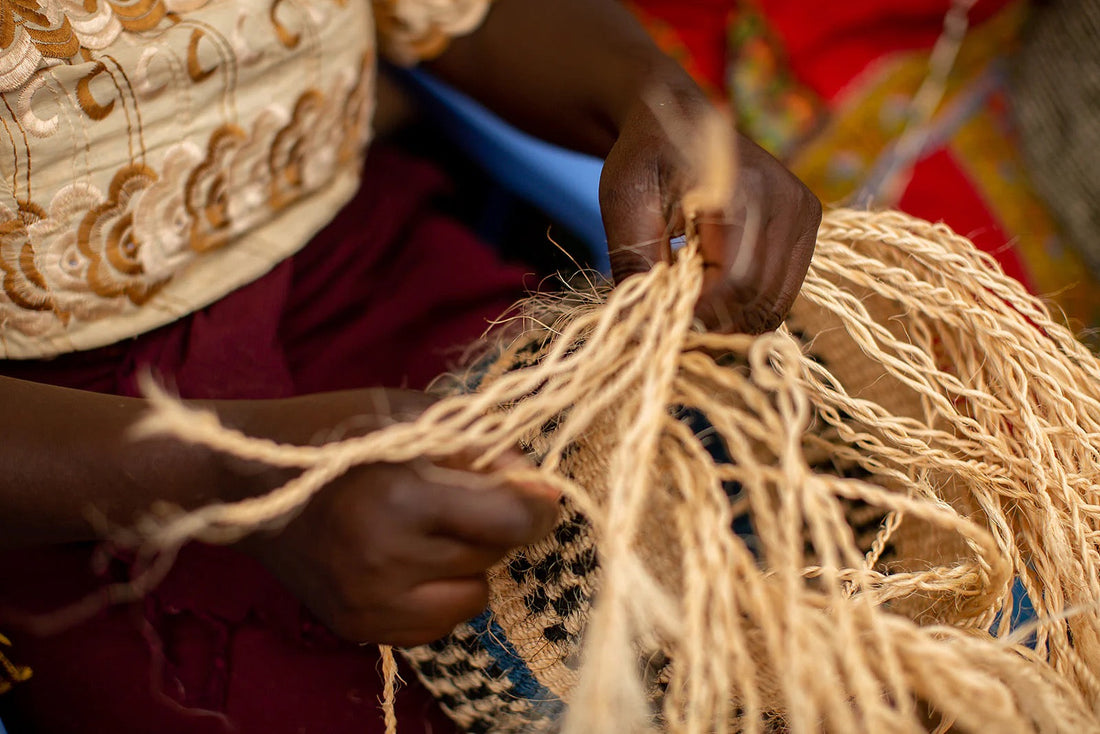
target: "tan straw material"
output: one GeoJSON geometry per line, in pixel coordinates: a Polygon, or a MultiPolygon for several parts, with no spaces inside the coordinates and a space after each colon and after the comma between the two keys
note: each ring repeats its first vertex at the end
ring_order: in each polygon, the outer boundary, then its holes
{"type": "Polygon", "coordinates": [[[692,319],[703,270],[693,242],[678,257],[616,287],[534,300],[520,333],[476,365],[476,389],[445,398],[416,420],[325,446],[281,446],[226,430],[216,419],[158,394],[141,433],[167,435],[303,472],[269,496],[164,517],[143,527],[150,545],[170,550],[192,538],[224,542],[286,522],[327,482],[356,464],[476,454],[483,465],[519,442],[539,461],[538,477],[564,491],[560,531],[540,545],[514,552],[493,574],[488,633],[463,624],[448,641],[406,653],[458,722],[471,731],[659,732],[920,732],[938,729],[978,732],[1100,731],[1100,364],[1043,306],[961,236],[902,214],[840,210],[826,214],[809,276],[786,327],[758,337],[702,333],[692,319]],[[1012,579],[1021,579],[1039,616],[1032,630],[1009,635],[1012,579]],[[501,667],[500,650],[515,656],[513,668],[501,667]],[[520,666],[534,682],[521,691],[520,666]],[[741,517],[752,531],[733,532],[741,517]],[[1035,649],[1019,644],[1030,632],[1035,649]]]}

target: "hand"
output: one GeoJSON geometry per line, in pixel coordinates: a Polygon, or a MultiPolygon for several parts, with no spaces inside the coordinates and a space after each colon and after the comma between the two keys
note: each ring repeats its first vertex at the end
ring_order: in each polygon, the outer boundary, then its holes
{"type": "MultiPolygon", "coordinates": [[[[697,140],[715,112],[708,99],[678,63],[663,54],[621,1],[615,0],[511,0],[496,4],[478,31],[452,42],[448,50],[430,66],[435,72],[532,134],[606,158],[599,192],[615,280],[620,280],[668,257],[668,238],[684,230],[677,213],[682,198],[706,172],[681,149],[697,140]],[[658,119],[649,103],[668,100],[658,119]]],[[[814,195],[778,162],[746,138],[740,137],[727,151],[707,151],[708,156],[725,155],[736,165],[737,183],[730,202],[699,217],[702,253],[708,268],[696,315],[710,328],[759,332],[778,326],[801,287],[813,250],[821,209],[814,195]]]]}
{"type": "MultiPolygon", "coordinates": [[[[736,177],[732,200],[715,210],[701,212],[696,221],[705,268],[703,290],[695,314],[709,329],[758,333],[776,328],[787,314],[807,272],[821,218],[821,205],[808,188],[768,153],[748,139],[738,134],[732,150],[703,151],[709,155],[730,157],[736,177]]],[[[600,184],[600,198],[614,278],[618,282],[670,257],[670,237],[684,232],[685,225],[680,207],[681,199],[707,175],[688,147],[705,137],[707,118],[717,113],[691,81],[675,80],[667,95],[659,87],[649,101],[640,98],[622,124],[619,135],[606,160],[600,184]]]]}
{"type": "MultiPolygon", "coordinates": [[[[444,469],[427,462],[360,466],[321,491],[287,527],[277,534],[253,536],[242,543],[242,549],[260,559],[317,617],[341,637],[358,642],[376,642],[407,646],[428,642],[447,634],[455,625],[484,611],[488,596],[486,572],[512,548],[535,542],[552,529],[557,519],[557,494],[547,488],[500,485],[468,486],[462,479],[486,479],[464,469],[469,464],[457,458],[444,469]]],[[[332,426],[347,418],[357,434],[382,426],[387,418],[409,419],[432,402],[424,394],[386,390],[311,395],[300,399],[252,404],[259,411],[248,419],[248,430],[283,440],[309,426],[332,426]],[[382,393],[387,404],[380,410],[373,400],[382,393]]],[[[494,469],[526,460],[516,452],[501,459],[494,469]]],[[[301,436],[291,440],[308,441],[313,437],[301,436]]]]}

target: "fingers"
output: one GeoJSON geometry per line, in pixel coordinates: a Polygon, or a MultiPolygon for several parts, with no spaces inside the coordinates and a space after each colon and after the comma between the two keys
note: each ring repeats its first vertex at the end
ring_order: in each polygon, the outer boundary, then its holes
{"type": "Polygon", "coordinates": [[[346,606],[338,610],[328,621],[329,626],[343,638],[356,641],[389,644],[405,647],[427,643],[445,636],[457,625],[482,613],[488,604],[488,584],[483,575],[476,577],[437,580],[420,584],[410,589],[393,593],[382,603],[346,606]]]}
{"type": "MultiPolygon", "coordinates": [[[[559,495],[556,490],[535,483],[524,486],[508,483],[495,483],[484,475],[451,468],[443,472],[393,465],[383,475],[375,468],[371,478],[379,482],[380,502],[376,505],[370,492],[349,494],[344,517],[363,517],[361,533],[376,541],[384,538],[389,557],[378,565],[416,566],[418,578],[442,578],[480,573],[496,563],[509,549],[537,542],[554,528],[559,516],[559,495]]],[[[529,467],[529,462],[518,453],[510,453],[495,461],[493,469],[529,467]]]]}
{"type": "Polygon", "coordinates": [[[488,605],[489,587],[484,577],[464,579],[451,579],[423,584],[412,591],[403,599],[402,608],[397,609],[398,617],[404,611],[406,620],[414,619],[413,615],[420,615],[419,624],[413,628],[410,624],[393,643],[405,646],[432,641],[446,635],[457,625],[482,613],[488,605]]]}
{"type": "Polygon", "coordinates": [[[556,492],[512,485],[502,485],[473,489],[466,487],[437,485],[430,498],[435,507],[427,517],[427,530],[432,533],[491,548],[504,549],[531,544],[545,536],[555,526],[558,516],[558,506],[556,492]]]}
{"type": "Polygon", "coordinates": [[[608,240],[608,251],[613,278],[617,284],[634,274],[648,271],[656,262],[667,261],[670,252],[669,239],[672,229],[668,223],[667,203],[663,198],[659,166],[646,164],[645,154],[631,145],[616,145],[609,154],[601,174],[599,194],[602,217],[608,240]]]}
{"type": "MultiPolygon", "coordinates": [[[[426,473],[408,465],[374,465],[354,474],[318,507],[322,514],[306,542],[317,571],[306,576],[323,579],[318,589],[307,588],[309,605],[337,634],[347,639],[407,645],[430,641],[447,633],[454,625],[483,611],[487,600],[486,571],[498,563],[512,547],[537,541],[555,526],[558,514],[558,493],[539,487],[519,487],[506,484],[485,484],[486,476],[452,469],[443,474],[426,473]],[[427,477],[446,477],[454,482],[437,481],[427,477]],[[462,483],[461,475],[469,476],[470,485],[462,483]]],[[[509,456],[504,463],[524,461],[517,456],[509,456]]]]}
{"type": "MultiPolygon", "coordinates": [[[[379,543],[362,563],[363,573],[341,590],[342,612],[332,624],[339,634],[350,639],[380,641],[404,646],[424,643],[445,635],[457,624],[484,611],[488,600],[487,570],[499,563],[511,548],[535,542],[552,530],[558,520],[558,493],[541,487],[519,487],[509,484],[468,486],[427,481],[407,467],[399,467],[400,481],[392,481],[393,493],[380,513],[372,519],[385,518],[383,525],[375,524],[365,532],[379,543]],[[384,600],[378,598],[378,589],[389,589],[384,600]]],[[[527,462],[512,455],[502,463],[527,462]]]]}
{"type": "MultiPolygon", "coordinates": [[[[777,160],[742,135],[736,147],[737,197],[728,210],[701,214],[695,222],[705,265],[703,288],[695,315],[710,330],[758,333],[776,328],[787,314],[807,272],[821,216],[821,205],[809,190],[777,160]]],[[[600,184],[600,202],[607,236],[612,273],[616,283],[670,258],[669,236],[685,229],[677,202],[701,177],[669,145],[669,141],[657,132],[621,137],[605,162],[600,184]]]]}
{"type": "Polygon", "coordinates": [[[706,267],[703,290],[696,311],[696,315],[708,329],[729,332],[759,333],[776,328],[786,316],[800,288],[810,263],[821,218],[821,204],[801,182],[764,151],[747,140],[739,147],[742,151],[738,195],[732,219],[728,221],[702,218],[698,225],[701,249],[706,267]]]}
{"type": "MultiPolygon", "coordinates": [[[[758,226],[716,225],[700,226],[701,241],[740,242],[740,251],[736,250],[725,261],[705,256],[704,284],[696,309],[696,316],[709,330],[755,334],[776,329],[789,311],[799,290],[812,256],[820,214],[801,220],[779,215],[758,226]],[[752,258],[745,263],[746,250],[752,258]]],[[[820,213],[819,206],[807,208],[820,213]]]]}
{"type": "Polygon", "coordinates": [[[474,544],[451,538],[435,536],[422,539],[412,547],[394,549],[393,553],[408,580],[417,583],[446,579],[474,577],[482,575],[502,560],[510,549],[474,544]]]}
{"type": "Polygon", "coordinates": [[[809,267],[815,247],[818,228],[821,222],[822,212],[820,202],[803,187],[806,196],[795,205],[780,211],[790,212],[788,217],[775,210],[764,233],[765,246],[770,253],[779,253],[764,259],[764,275],[762,281],[765,285],[767,318],[771,321],[763,330],[775,329],[789,312],[800,289],[809,267]]]}
{"type": "MultiPolygon", "coordinates": [[[[278,533],[256,535],[239,546],[265,564],[318,618],[345,639],[413,644],[441,637],[457,623],[483,611],[487,597],[486,573],[513,547],[535,542],[552,529],[558,514],[558,493],[532,480],[528,486],[506,484],[493,477],[467,470],[475,457],[461,457],[439,464],[373,464],[356,467],[327,487],[278,533]]],[[[242,421],[246,428],[271,428],[253,432],[298,443],[330,440],[373,430],[389,421],[413,418],[432,402],[426,395],[396,391],[353,391],[315,395],[285,401],[255,401],[242,421]],[[336,425],[336,430],[319,432],[314,427],[336,425]]],[[[534,467],[518,452],[507,452],[487,467],[492,474],[521,473],[534,467]]]]}

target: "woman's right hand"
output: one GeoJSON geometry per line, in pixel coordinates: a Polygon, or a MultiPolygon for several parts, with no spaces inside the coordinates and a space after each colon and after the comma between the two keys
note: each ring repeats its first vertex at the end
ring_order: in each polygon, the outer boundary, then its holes
{"type": "MultiPolygon", "coordinates": [[[[514,547],[534,542],[551,529],[557,519],[557,496],[545,488],[480,484],[476,489],[460,481],[465,465],[460,460],[449,465],[457,472],[432,472],[430,464],[382,464],[357,467],[319,492],[280,533],[255,533],[238,546],[258,558],[325,623],[346,639],[407,645],[436,639],[486,606],[486,571],[514,547]]],[[[0,548],[102,540],[104,526],[89,519],[102,518],[115,527],[131,527],[159,501],[189,509],[215,502],[232,501],[274,489],[294,474],[249,465],[196,445],[161,436],[134,443],[131,428],[149,409],[145,400],[115,397],[0,377],[0,399],[6,418],[0,422],[0,548]]],[[[367,432],[420,414],[433,400],[420,392],[373,389],[319,394],[276,400],[205,402],[224,422],[249,434],[293,444],[321,443],[367,432]]],[[[516,453],[501,461],[527,461],[516,453]]]]}
{"type": "MultiPolygon", "coordinates": [[[[553,528],[558,516],[557,492],[548,488],[461,482],[461,472],[469,471],[467,462],[452,459],[443,473],[427,462],[359,466],[317,494],[299,516],[276,534],[257,534],[241,542],[241,548],[259,559],[323,622],[341,637],[358,642],[378,642],[406,646],[435,640],[485,608],[488,596],[486,572],[512,548],[536,542],[553,528]]],[[[355,391],[252,403],[245,430],[279,440],[306,443],[339,438],[331,429],[345,425],[359,435],[395,419],[413,418],[432,402],[425,395],[408,391],[355,391]]],[[[526,460],[516,451],[501,459],[496,468],[526,460]]]]}

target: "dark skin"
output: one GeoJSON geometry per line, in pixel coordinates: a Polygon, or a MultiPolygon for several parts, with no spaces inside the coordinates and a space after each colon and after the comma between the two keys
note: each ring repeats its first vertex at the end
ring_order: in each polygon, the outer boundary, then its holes
{"type": "MultiPolygon", "coordinates": [[[[691,135],[710,108],[706,98],[679,66],[659,53],[630,15],[613,0],[498,0],[483,26],[432,63],[432,70],[532,133],[607,158],[599,192],[616,280],[622,280],[667,257],[669,237],[679,232],[678,201],[700,178],[667,131],[691,135]],[[649,103],[655,95],[666,101],[660,121],[649,103]]],[[[415,464],[360,466],[321,492],[282,533],[257,535],[238,545],[261,560],[332,629],[349,640],[409,645],[435,639],[485,607],[487,589],[484,573],[514,547],[536,541],[553,527],[557,510],[557,495],[544,487],[503,485],[476,489],[415,464]]],[[[0,426],[0,539],[9,546],[95,540],[99,535],[89,519],[89,508],[115,523],[129,524],[159,499],[185,507],[259,494],[285,477],[230,461],[205,450],[158,439],[133,445],[126,432],[145,409],[144,401],[104,396],[0,378],[0,400],[7,418],[0,426]]],[[[707,269],[697,314],[709,327],[757,332],[778,325],[791,304],[808,267],[821,211],[817,200],[787,170],[751,142],[742,138],[732,151],[744,182],[731,202],[700,222],[701,246],[707,269]],[[750,209],[761,221],[748,269],[733,279],[730,269],[744,243],[741,229],[750,209]]],[[[226,422],[251,434],[296,443],[312,443],[343,423],[360,431],[419,413],[430,399],[407,391],[362,390],[281,400],[208,402],[226,422]]],[[[457,458],[451,468],[467,466],[457,458]]]]}
{"type": "MultiPolygon", "coordinates": [[[[668,258],[669,238],[684,231],[678,207],[683,195],[699,182],[700,174],[685,157],[679,140],[693,140],[713,106],[681,66],[661,53],[629,12],[616,0],[498,0],[483,26],[471,36],[455,40],[445,55],[432,64],[432,70],[523,128],[546,139],[606,158],[600,189],[600,201],[615,281],[620,281],[668,258]]],[[[777,328],[793,302],[810,263],[822,206],[804,184],[755,143],[739,134],[730,154],[741,182],[724,212],[704,212],[700,222],[701,248],[705,264],[704,289],[696,314],[708,328],[756,333],[777,328]],[[729,269],[745,245],[755,248],[749,268],[735,279],[729,269]],[[745,242],[743,227],[750,208],[761,222],[755,242],[745,242]]]]}

